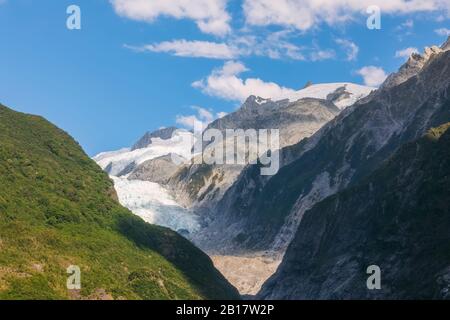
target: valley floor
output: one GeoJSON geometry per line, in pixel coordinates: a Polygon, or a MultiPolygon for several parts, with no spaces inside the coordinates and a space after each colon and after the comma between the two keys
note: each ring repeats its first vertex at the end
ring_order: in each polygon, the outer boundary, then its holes
{"type": "Polygon", "coordinates": [[[211,256],[215,266],[225,277],[231,284],[237,288],[241,295],[256,295],[259,291],[266,280],[273,275],[280,264],[281,260],[267,256],[264,254],[256,254],[251,256],[223,256],[215,255],[211,256]]]}

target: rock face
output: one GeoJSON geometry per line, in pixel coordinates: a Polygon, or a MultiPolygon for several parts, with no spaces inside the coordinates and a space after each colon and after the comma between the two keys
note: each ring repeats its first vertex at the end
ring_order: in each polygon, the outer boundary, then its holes
{"type": "MultiPolygon", "coordinates": [[[[293,103],[286,100],[276,102],[256,97],[251,95],[239,110],[211,123],[207,129],[218,129],[225,133],[225,129],[280,129],[280,146],[282,147],[294,144],[306,137],[310,136],[326,123],[335,117],[340,111],[332,102],[311,98],[304,98],[293,103]]],[[[182,168],[168,181],[171,188],[176,191],[177,199],[186,206],[200,208],[205,207],[210,210],[221,199],[228,188],[234,183],[245,166],[241,165],[221,165],[191,164],[182,168]]]]}
{"type": "MultiPolygon", "coordinates": [[[[278,174],[266,181],[258,175],[256,166],[251,166],[242,172],[239,179],[227,192],[218,206],[220,214],[216,216],[212,225],[216,237],[220,226],[221,247],[233,246],[244,251],[271,250],[278,252],[283,252],[294,236],[305,212],[323,199],[359,182],[371,173],[401,145],[420,137],[431,127],[437,126],[450,120],[450,111],[448,107],[448,95],[450,91],[450,52],[441,51],[429,56],[427,62],[417,75],[395,87],[384,87],[344,111],[309,139],[298,144],[291,153],[291,162],[283,167],[278,174]]],[[[205,237],[204,242],[211,242],[211,238],[205,237]]]]}
{"type": "MultiPolygon", "coordinates": [[[[355,187],[347,189],[319,203],[306,213],[278,271],[264,286],[259,295],[261,299],[450,299],[450,239],[447,234],[450,227],[450,133],[449,123],[432,131],[417,141],[405,144],[395,154],[370,176],[355,187]],[[373,264],[381,268],[381,290],[368,290],[366,283],[368,276],[366,269],[373,264]]],[[[450,108],[448,99],[445,108],[450,108]]]]}
{"type": "Polygon", "coordinates": [[[137,180],[148,181],[163,184],[165,184],[172,175],[178,170],[179,166],[175,164],[172,160],[172,154],[161,156],[144,162],[133,169],[131,174],[128,176],[128,180],[137,180]]]}
{"type": "Polygon", "coordinates": [[[157,138],[159,138],[163,140],[167,140],[171,138],[173,134],[178,128],[174,127],[171,127],[167,128],[163,128],[152,132],[148,132],[141,138],[132,146],[131,151],[148,147],[152,143],[152,139],[157,138]]]}
{"type": "Polygon", "coordinates": [[[422,69],[428,62],[432,56],[450,49],[450,37],[449,40],[440,47],[434,46],[426,47],[423,55],[417,53],[413,53],[406,63],[402,66],[398,72],[390,75],[383,84],[382,87],[385,88],[392,87],[400,84],[406,81],[410,78],[418,74],[422,69]]]}

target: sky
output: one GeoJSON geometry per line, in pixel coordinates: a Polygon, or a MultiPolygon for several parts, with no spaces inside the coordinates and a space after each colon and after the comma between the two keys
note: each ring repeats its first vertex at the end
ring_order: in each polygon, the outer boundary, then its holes
{"type": "Polygon", "coordinates": [[[408,58],[412,52],[422,52],[424,47],[443,43],[450,34],[450,0],[208,0],[0,0],[0,89],[0,103],[19,111],[41,115],[72,135],[91,156],[103,151],[114,150],[132,145],[145,132],[172,125],[189,127],[194,118],[207,122],[235,110],[251,94],[276,99],[293,90],[299,90],[307,83],[350,82],[377,87],[389,73],[396,71],[408,58]],[[369,29],[366,22],[374,11],[366,12],[374,4],[380,9],[380,29],[369,29]],[[67,28],[79,20],[74,11],[68,9],[73,4],[80,9],[80,29],[67,28]]]}

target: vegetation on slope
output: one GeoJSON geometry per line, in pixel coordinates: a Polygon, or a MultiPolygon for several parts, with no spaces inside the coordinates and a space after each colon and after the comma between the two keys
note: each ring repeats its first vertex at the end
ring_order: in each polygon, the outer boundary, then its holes
{"type": "Polygon", "coordinates": [[[238,298],[237,292],[213,266],[209,258],[185,239],[168,229],[149,225],[118,204],[112,182],[108,177],[82,150],[70,136],[40,117],[18,113],[0,105],[0,299],[175,299],[229,299],[238,298]],[[81,291],[69,291],[66,286],[67,276],[66,269],[70,264],[81,267],[81,291]]]}
{"type": "Polygon", "coordinates": [[[276,275],[266,283],[260,295],[261,298],[314,299],[450,299],[450,203],[450,122],[436,128],[430,129],[424,137],[401,146],[396,153],[359,184],[327,198],[307,211],[276,275]],[[368,290],[366,283],[368,276],[366,270],[369,265],[378,265],[381,270],[381,290],[368,290]]]}

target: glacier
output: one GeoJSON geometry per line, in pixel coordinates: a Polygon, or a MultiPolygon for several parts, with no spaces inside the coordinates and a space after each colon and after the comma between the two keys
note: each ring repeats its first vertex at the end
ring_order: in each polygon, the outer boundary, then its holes
{"type": "Polygon", "coordinates": [[[190,159],[192,146],[194,145],[195,141],[194,135],[190,132],[185,130],[177,130],[170,139],[153,138],[148,146],[134,150],[130,148],[124,148],[117,151],[105,152],[99,154],[93,158],[103,170],[109,168],[108,172],[113,182],[120,203],[148,223],[154,224],[166,227],[186,236],[197,231],[200,227],[200,223],[199,216],[192,211],[183,207],[176,202],[167,189],[157,183],[138,180],[129,180],[127,175],[123,175],[119,176],[122,171],[130,165],[138,165],[148,160],[170,154],[175,154],[185,159],[190,159]]]}
{"type": "Polygon", "coordinates": [[[193,233],[199,230],[200,226],[199,217],[192,211],[184,208],[178,204],[164,187],[156,183],[145,181],[133,180],[129,180],[125,177],[116,177],[112,176],[120,203],[147,222],[169,228],[182,234],[193,233]]]}

